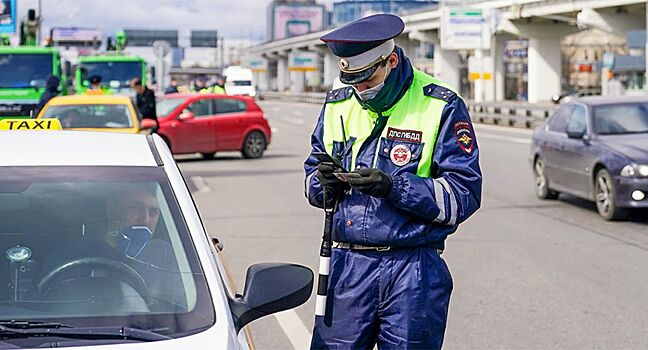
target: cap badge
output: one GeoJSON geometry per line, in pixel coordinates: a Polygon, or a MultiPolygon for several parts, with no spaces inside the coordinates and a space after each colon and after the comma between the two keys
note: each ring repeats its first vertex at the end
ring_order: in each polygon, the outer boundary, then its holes
{"type": "Polygon", "coordinates": [[[345,58],[341,58],[339,62],[339,65],[342,70],[347,69],[349,67],[349,63],[347,59],[345,58]]]}
{"type": "Polygon", "coordinates": [[[393,164],[397,166],[403,166],[409,163],[412,157],[411,151],[406,145],[400,144],[393,147],[390,153],[390,158],[393,164]]]}

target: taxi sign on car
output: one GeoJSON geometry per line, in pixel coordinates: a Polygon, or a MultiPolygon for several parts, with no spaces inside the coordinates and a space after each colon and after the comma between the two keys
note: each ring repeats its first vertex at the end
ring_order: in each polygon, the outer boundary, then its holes
{"type": "Polygon", "coordinates": [[[61,122],[57,119],[51,118],[49,119],[8,119],[0,120],[0,130],[29,130],[27,131],[36,130],[62,130],[61,122]]]}

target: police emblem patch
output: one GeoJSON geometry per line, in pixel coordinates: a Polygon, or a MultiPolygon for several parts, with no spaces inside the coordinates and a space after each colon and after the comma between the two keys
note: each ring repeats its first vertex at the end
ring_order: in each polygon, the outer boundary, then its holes
{"type": "Polygon", "coordinates": [[[412,153],[410,149],[404,145],[400,144],[393,147],[390,153],[390,158],[393,164],[397,166],[403,166],[409,163],[412,157],[412,153]]]}
{"type": "Polygon", "coordinates": [[[454,126],[454,135],[457,142],[460,147],[467,153],[472,153],[474,146],[474,138],[472,128],[469,122],[465,121],[457,121],[454,126]]]}

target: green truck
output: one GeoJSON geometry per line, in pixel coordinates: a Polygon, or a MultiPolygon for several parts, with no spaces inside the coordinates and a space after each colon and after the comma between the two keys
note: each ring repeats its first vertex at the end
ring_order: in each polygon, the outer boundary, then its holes
{"type": "Polygon", "coordinates": [[[147,70],[147,63],[143,58],[136,56],[132,56],[116,53],[91,56],[84,56],[79,58],[75,72],[75,90],[77,94],[85,93],[90,84],[89,79],[93,76],[100,76],[102,89],[109,93],[131,95],[130,88],[130,80],[135,77],[141,77],[143,84],[146,84],[147,70]]]}
{"type": "Polygon", "coordinates": [[[46,47],[24,46],[13,47],[7,46],[0,46],[0,119],[9,118],[29,117],[36,107],[42,94],[44,93],[46,80],[51,75],[56,76],[61,79],[60,89],[62,94],[66,94],[66,78],[62,71],[60,54],[56,48],[46,47]]]}

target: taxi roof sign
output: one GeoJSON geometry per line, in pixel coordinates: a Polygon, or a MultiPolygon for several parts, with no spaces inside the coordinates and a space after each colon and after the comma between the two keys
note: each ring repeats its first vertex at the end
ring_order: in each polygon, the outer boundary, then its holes
{"type": "Polygon", "coordinates": [[[48,118],[46,119],[6,119],[0,120],[0,130],[26,130],[30,131],[39,130],[62,130],[61,124],[59,120],[54,118],[48,118]]]}

